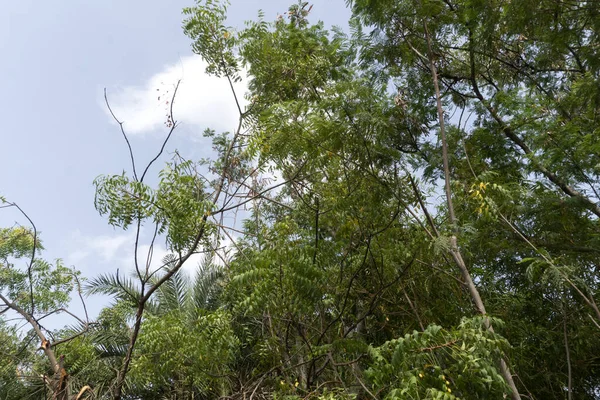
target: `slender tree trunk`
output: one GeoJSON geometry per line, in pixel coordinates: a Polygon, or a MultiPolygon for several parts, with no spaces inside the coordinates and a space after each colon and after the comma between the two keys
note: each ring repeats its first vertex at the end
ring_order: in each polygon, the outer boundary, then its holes
{"type": "Polygon", "coordinates": [[[568,383],[567,387],[568,395],[568,400],[572,400],[572,371],[571,364],[569,343],[568,339],[567,324],[567,315],[565,307],[564,300],[562,305],[563,311],[563,330],[564,342],[566,358],[568,374],[568,383]]]}
{"type": "Polygon", "coordinates": [[[302,388],[306,388],[308,381],[307,364],[306,364],[302,348],[303,344],[301,339],[297,334],[295,341],[296,346],[296,350],[298,354],[298,375],[297,379],[299,384],[302,388]]]}
{"type": "Polygon", "coordinates": [[[143,317],[144,308],[145,304],[141,304],[138,308],[134,325],[133,331],[131,335],[123,365],[119,371],[117,377],[116,384],[114,389],[113,400],[120,400],[122,395],[122,389],[126,376],[129,371],[129,367],[131,360],[133,352],[139,333],[143,317]]]}
{"type": "MultiPolygon", "coordinates": [[[[444,113],[439,86],[437,70],[434,62],[430,36],[428,30],[426,21],[424,20],[423,25],[428,47],[428,58],[434,86],[442,145],[443,166],[445,181],[445,191],[449,217],[453,231],[456,233],[457,223],[452,198],[448,149],[447,140],[445,132],[444,113]]],[[[454,233],[451,238],[450,249],[451,254],[460,271],[466,286],[470,294],[476,309],[481,315],[486,315],[485,307],[478,290],[463,259],[457,243],[457,237],[454,233]]],[[[501,358],[500,363],[500,369],[503,376],[511,390],[511,396],[513,400],[520,400],[520,395],[515,384],[510,370],[505,360],[501,358]]],[[[493,333],[493,328],[488,318],[486,318],[485,322],[486,328],[493,333]]]]}

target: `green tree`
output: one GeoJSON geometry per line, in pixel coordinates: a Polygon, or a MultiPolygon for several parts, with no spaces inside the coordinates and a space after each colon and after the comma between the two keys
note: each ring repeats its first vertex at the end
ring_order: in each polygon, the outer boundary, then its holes
{"type": "MultiPolygon", "coordinates": [[[[595,301],[598,291],[595,263],[598,211],[596,144],[597,126],[589,123],[598,117],[598,55],[594,49],[598,38],[598,5],[590,3],[568,3],[553,1],[511,3],[487,1],[427,1],[374,2],[351,1],[358,24],[375,27],[370,38],[357,29],[356,37],[366,44],[361,54],[361,61],[401,89],[399,95],[408,112],[416,113],[421,125],[435,124],[435,99],[424,94],[432,92],[432,70],[437,72],[443,108],[449,113],[446,117],[451,169],[460,241],[467,264],[472,265],[476,280],[491,313],[502,317],[507,321],[506,336],[512,343],[520,343],[512,358],[520,383],[520,392],[540,398],[563,398],[563,389],[567,387],[568,397],[594,398],[597,384],[589,354],[590,349],[597,349],[599,312],[595,301]],[[572,331],[586,332],[585,339],[573,342],[572,331]]],[[[427,136],[423,136],[421,165],[433,184],[439,173],[436,145],[427,136]]]]}
{"type": "Polygon", "coordinates": [[[51,392],[56,400],[69,399],[71,388],[68,372],[65,367],[64,355],[58,356],[56,347],[71,340],[89,328],[89,322],[79,318],[66,309],[72,290],[77,287],[80,292],[78,272],[63,265],[61,260],[56,260],[54,265],[38,257],[43,248],[37,230],[31,219],[17,204],[0,197],[0,209],[14,208],[31,224],[31,228],[20,226],[0,229],[0,314],[11,312],[30,329],[23,343],[19,343],[15,332],[8,329],[3,331],[6,335],[6,357],[14,359],[6,366],[14,371],[15,381],[5,389],[13,396],[17,395],[12,393],[15,386],[31,387],[33,385],[39,388],[35,391],[51,392]],[[65,313],[75,318],[78,326],[78,332],[71,335],[55,335],[43,326],[43,319],[56,313],[65,313]],[[46,355],[43,362],[34,356],[35,351],[32,341],[46,355]],[[20,350],[16,352],[17,343],[20,350]]]}
{"type": "MultiPolygon", "coordinates": [[[[449,288],[448,292],[424,297],[441,308],[428,310],[431,320],[458,325],[468,302],[451,300],[458,279],[438,266],[451,246],[434,224],[435,235],[424,225],[414,207],[420,203],[421,194],[408,170],[416,164],[414,154],[420,150],[410,123],[404,121],[404,110],[388,91],[384,80],[374,72],[361,69],[357,62],[357,44],[338,32],[331,38],[321,24],[308,24],[308,3],[301,2],[289,10],[287,20],[281,18],[272,25],[259,21],[238,34],[226,29],[228,41],[238,46],[238,52],[250,75],[250,97],[253,101],[249,116],[252,138],[249,149],[262,162],[276,164],[287,183],[277,198],[262,198],[247,226],[250,237],[241,242],[233,263],[230,288],[235,306],[250,325],[261,329],[252,337],[257,368],[252,373],[259,376],[251,390],[255,392],[261,384],[268,383],[265,390],[289,392],[287,384],[291,383],[293,393],[308,395],[332,382],[345,387],[348,395],[370,392],[364,381],[367,344],[381,345],[417,324],[425,329],[420,313],[409,295],[435,285],[449,288]],[[400,309],[411,309],[409,318],[389,318],[400,309]],[[433,255],[426,250],[432,246],[444,250],[433,255]],[[443,271],[432,279],[431,267],[443,271]]],[[[211,2],[208,8],[199,6],[186,26],[187,33],[200,44],[205,38],[194,29],[204,14],[215,5],[211,2]]],[[[501,392],[509,392],[501,382],[501,392]]]]}
{"type": "MultiPolygon", "coordinates": [[[[135,312],[122,364],[111,387],[112,397],[116,400],[131,395],[127,377],[134,363],[155,362],[153,379],[167,378],[158,359],[144,359],[145,354],[135,352],[139,337],[144,337],[147,348],[155,348],[160,344],[150,339],[152,332],[162,332],[162,338],[171,340],[187,348],[190,338],[175,335],[175,330],[169,331],[160,318],[150,316],[144,326],[144,320],[153,306],[153,296],[158,298],[162,287],[175,277],[193,255],[215,253],[224,238],[231,237],[229,228],[223,222],[226,216],[248,202],[245,198],[253,196],[246,181],[256,173],[256,168],[251,168],[243,150],[246,141],[242,126],[247,114],[242,108],[232,84],[239,79],[239,69],[228,54],[229,39],[223,24],[225,13],[217,6],[201,16],[206,24],[198,33],[206,38],[198,48],[209,64],[206,72],[228,80],[231,85],[233,99],[239,110],[237,129],[233,132],[216,133],[208,128],[204,135],[213,139],[214,159],[197,162],[183,159],[176,151],[171,161],[158,175],[157,185],[148,184],[150,169],[163,153],[178,124],[173,112],[179,83],[175,84],[166,122],[168,132],[159,151],[146,166],[139,170],[123,124],[112,111],[106,96],[107,107],[120,128],[129,150],[131,161],[131,174],[97,177],[95,205],[99,213],[106,216],[110,224],[121,229],[134,228],[136,238],[132,261],[133,277],[117,273],[102,275],[90,281],[87,287],[89,293],[107,294],[133,305],[135,312]],[[154,244],[161,239],[165,240],[169,253],[158,267],[152,262],[154,244]],[[149,250],[145,256],[138,254],[142,242],[141,231],[143,226],[152,226],[153,234],[148,244],[149,250]],[[143,330],[145,325],[149,332],[143,330]]],[[[198,335],[209,335],[212,328],[225,330],[226,323],[219,325],[220,320],[227,321],[227,314],[204,316],[209,327],[198,327],[198,335]]],[[[198,321],[186,321],[184,316],[174,312],[172,321],[180,321],[181,334],[186,324],[196,324],[198,321]]],[[[163,382],[148,382],[149,387],[162,386],[163,382]]],[[[235,339],[222,339],[229,343],[235,339]]]]}
{"type": "Polygon", "coordinates": [[[138,346],[135,352],[131,371],[128,378],[129,393],[146,398],[166,398],[191,399],[198,397],[224,396],[230,393],[227,376],[231,373],[231,365],[239,349],[238,340],[233,331],[230,314],[221,307],[219,294],[223,275],[221,269],[210,262],[207,256],[196,272],[193,279],[189,279],[185,272],[179,271],[157,291],[155,301],[149,309],[149,315],[142,325],[138,346]]]}

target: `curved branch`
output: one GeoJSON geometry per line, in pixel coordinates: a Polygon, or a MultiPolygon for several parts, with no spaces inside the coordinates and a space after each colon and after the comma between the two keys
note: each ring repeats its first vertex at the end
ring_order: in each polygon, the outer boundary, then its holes
{"type": "Polygon", "coordinates": [[[171,136],[175,129],[178,125],[174,118],[173,109],[173,105],[175,101],[175,97],[181,82],[181,80],[178,80],[175,86],[173,95],[171,99],[170,108],[170,112],[169,116],[171,123],[171,128],[167,136],[163,142],[160,150],[156,156],[149,162],[144,171],[139,181],[142,183],[150,167],[162,154],[171,136]]]}
{"type": "Polygon", "coordinates": [[[136,170],[134,157],[131,145],[125,131],[123,127],[123,121],[120,121],[115,115],[111,107],[107,97],[107,90],[108,89],[104,88],[104,96],[105,102],[110,113],[113,118],[119,126],[122,134],[127,144],[131,161],[133,173],[134,177],[136,181],[138,180],[136,170]]]}
{"type": "Polygon", "coordinates": [[[29,283],[30,296],[31,306],[31,317],[33,318],[35,311],[35,306],[33,292],[33,286],[32,271],[33,265],[35,261],[35,256],[37,249],[38,238],[37,235],[37,229],[31,218],[25,213],[17,203],[11,202],[8,206],[17,208],[22,215],[28,220],[31,225],[33,229],[33,245],[32,249],[31,256],[27,270],[28,277],[29,283]]]}

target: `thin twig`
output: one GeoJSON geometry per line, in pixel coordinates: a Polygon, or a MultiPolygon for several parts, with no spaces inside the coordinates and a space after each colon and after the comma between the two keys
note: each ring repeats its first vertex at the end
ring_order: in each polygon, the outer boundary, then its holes
{"type": "Polygon", "coordinates": [[[170,108],[170,117],[169,115],[171,127],[167,136],[163,142],[159,152],[147,165],[140,179],[140,182],[143,182],[144,178],[145,178],[146,174],[151,166],[162,154],[171,136],[178,124],[174,117],[173,110],[173,106],[175,101],[175,97],[179,88],[181,80],[178,80],[175,87],[173,95],[171,99],[170,108]]]}
{"type": "Polygon", "coordinates": [[[107,97],[107,90],[108,89],[104,88],[104,97],[106,105],[112,117],[116,121],[120,128],[122,134],[126,142],[129,152],[131,162],[132,166],[132,170],[134,177],[137,182],[138,179],[136,170],[134,157],[131,145],[128,138],[126,133],[123,127],[123,121],[120,121],[115,115],[110,105],[109,101],[107,97]]]}
{"type": "Polygon", "coordinates": [[[563,331],[565,351],[567,364],[568,376],[568,383],[567,388],[568,396],[568,400],[572,400],[572,374],[570,353],[568,337],[567,326],[567,318],[564,300],[562,305],[563,317],[563,331]]]}
{"type": "Polygon", "coordinates": [[[35,309],[35,305],[33,293],[33,288],[32,269],[35,261],[35,257],[37,249],[37,244],[38,240],[37,233],[37,229],[31,218],[23,211],[19,205],[13,202],[9,204],[18,209],[23,216],[28,220],[31,225],[33,229],[33,244],[32,249],[31,256],[27,270],[29,282],[30,295],[31,309],[31,315],[34,319],[35,309]]]}

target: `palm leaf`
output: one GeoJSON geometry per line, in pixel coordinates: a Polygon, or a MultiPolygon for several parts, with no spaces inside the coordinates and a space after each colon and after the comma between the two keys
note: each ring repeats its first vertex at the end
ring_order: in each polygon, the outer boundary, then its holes
{"type": "Polygon", "coordinates": [[[129,278],[119,276],[118,271],[117,274],[103,274],[89,281],[84,287],[84,292],[87,294],[102,294],[112,296],[120,300],[131,301],[137,302],[140,297],[140,292],[138,286],[129,278]]]}
{"type": "Polygon", "coordinates": [[[161,313],[178,310],[182,310],[186,308],[189,301],[190,294],[190,290],[187,277],[184,271],[179,270],[168,280],[160,286],[156,293],[156,299],[158,312],[161,313]]]}
{"type": "Polygon", "coordinates": [[[213,258],[207,255],[198,266],[196,273],[193,290],[193,304],[197,309],[212,310],[216,309],[218,307],[219,299],[218,298],[222,291],[222,287],[221,283],[224,277],[223,268],[213,263],[213,258]]]}

